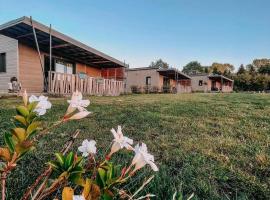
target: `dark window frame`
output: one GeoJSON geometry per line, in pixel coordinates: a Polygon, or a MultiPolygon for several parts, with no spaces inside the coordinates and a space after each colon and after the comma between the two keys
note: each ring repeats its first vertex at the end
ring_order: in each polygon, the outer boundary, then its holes
{"type": "Polygon", "coordinates": [[[146,85],[151,85],[151,76],[147,76],[146,79],[146,85]],[[149,82],[150,79],[150,84],[149,82]]]}
{"type": "Polygon", "coordinates": [[[202,86],[203,84],[203,80],[199,80],[199,84],[197,85],[202,86]]]}
{"type": "Polygon", "coordinates": [[[0,73],[6,73],[7,72],[6,57],[6,52],[2,52],[4,53],[0,53],[0,73]],[[2,58],[3,56],[3,60],[2,62],[2,58]],[[1,66],[2,65],[4,66],[1,66]]]}

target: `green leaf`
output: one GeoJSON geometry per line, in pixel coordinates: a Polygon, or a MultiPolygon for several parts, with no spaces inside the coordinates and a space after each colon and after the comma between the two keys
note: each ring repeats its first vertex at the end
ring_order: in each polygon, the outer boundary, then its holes
{"type": "Polygon", "coordinates": [[[33,122],[37,116],[38,115],[34,112],[32,112],[28,115],[27,120],[27,121],[29,124],[33,122]]]}
{"type": "Polygon", "coordinates": [[[106,190],[105,192],[102,196],[103,198],[101,199],[106,200],[112,200],[113,198],[106,190]]]}
{"type": "Polygon", "coordinates": [[[18,113],[19,114],[25,117],[26,117],[30,114],[29,113],[28,109],[24,106],[18,106],[16,109],[16,110],[18,113]]]}
{"type": "Polygon", "coordinates": [[[36,107],[39,102],[37,101],[30,103],[27,107],[30,113],[31,112],[36,108],[36,107]]]}
{"type": "Polygon", "coordinates": [[[62,168],[64,165],[65,159],[61,153],[55,153],[55,155],[57,159],[57,160],[62,168]]]}
{"type": "Polygon", "coordinates": [[[17,136],[15,137],[18,138],[19,142],[20,142],[24,141],[26,137],[26,133],[24,128],[16,128],[12,129],[12,131],[13,135],[17,136]]]}
{"type": "Polygon", "coordinates": [[[52,167],[52,169],[56,171],[60,171],[60,169],[58,165],[56,165],[58,164],[52,161],[47,163],[49,164],[48,165],[52,167]]]}
{"type": "Polygon", "coordinates": [[[5,143],[8,147],[11,152],[13,153],[14,151],[14,143],[12,137],[12,135],[6,132],[4,135],[4,139],[5,143]]]}
{"type": "Polygon", "coordinates": [[[64,167],[66,170],[73,164],[74,158],[74,153],[72,152],[70,152],[65,159],[64,166],[64,167]]]}
{"type": "Polygon", "coordinates": [[[98,168],[98,176],[100,179],[102,183],[103,188],[106,184],[106,171],[104,169],[100,168],[98,168]]]}
{"type": "Polygon", "coordinates": [[[40,123],[39,121],[35,121],[37,122],[32,122],[28,127],[26,133],[27,133],[27,137],[28,136],[34,132],[34,130],[35,132],[38,127],[39,127],[40,123]]]}
{"type": "Polygon", "coordinates": [[[15,121],[16,121],[25,126],[27,126],[27,123],[24,117],[19,115],[17,115],[14,117],[15,121]]]}

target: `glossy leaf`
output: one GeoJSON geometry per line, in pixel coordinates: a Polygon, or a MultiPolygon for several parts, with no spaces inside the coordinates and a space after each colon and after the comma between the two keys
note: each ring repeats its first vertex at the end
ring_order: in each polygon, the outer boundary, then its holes
{"type": "Polygon", "coordinates": [[[91,188],[91,180],[87,178],[84,185],[83,193],[82,193],[85,198],[86,200],[90,194],[91,188]]]}
{"type": "Polygon", "coordinates": [[[35,131],[37,131],[35,130],[39,127],[40,123],[41,122],[35,121],[37,122],[32,122],[28,127],[26,132],[28,136],[30,135],[35,131]]]}
{"type": "Polygon", "coordinates": [[[27,107],[30,113],[31,112],[36,108],[36,107],[38,103],[38,101],[33,101],[35,102],[30,103],[27,107]]]}
{"type": "Polygon", "coordinates": [[[55,155],[57,159],[57,160],[62,167],[64,167],[65,158],[64,157],[61,153],[55,153],[55,155]]]}
{"type": "Polygon", "coordinates": [[[14,141],[13,143],[12,136],[8,133],[6,132],[4,135],[4,139],[5,143],[8,147],[11,152],[14,152],[14,147],[15,149],[14,145],[14,141]]]}
{"type": "Polygon", "coordinates": [[[0,157],[5,161],[10,161],[11,159],[11,157],[10,152],[8,148],[0,148],[0,157]]]}
{"type": "Polygon", "coordinates": [[[49,164],[48,165],[52,167],[52,169],[56,171],[60,171],[60,166],[56,163],[52,161],[47,163],[49,164]]]}
{"type": "Polygon", "coordinates": [[[98,168],[98,177],[100,178],[103,188],[106,184],[106,171],[104,169],[100,168],[98,168]]]}
{"type": "Polygon", "coordinates": [[[74,153],[72,152],[70,152],[65,159],[64,164],[64,168],[67,169],[71,166],[72,166],[74,159],[74,153]]]}
{"type": "Polygon", "coordinates": [[[64,187],[63,191],[62,192],[62,200],[73,200],[74,190],[70,187],[64,187]]]}
{"type": "Polygon", "coordinates": [[[14,134],[16,137],[19,141],[20,142],[24,141],[26,137],[26,132],[24,128],[16,128],[12,129],[13,136],[14,134]]]}
{"type": "Polygon", "coordinates": [[[19,115],[16,115],[14,118],[16,121],[25,126],[27,126],[27,123],[24,117],[19,115]]]}
{"type": "Polygon", "coordinates": [[[29,113],[28,109],[24,106],[18,106],[16,109],[18,113],[19,114],[25,117],[26,117],[30,114],[29,113]]]}

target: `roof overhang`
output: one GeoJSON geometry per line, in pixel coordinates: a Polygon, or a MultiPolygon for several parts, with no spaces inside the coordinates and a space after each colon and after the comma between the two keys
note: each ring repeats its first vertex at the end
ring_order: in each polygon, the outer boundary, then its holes
{"type": "Polygon", "coordinates": [[[210,79],[222,79],[226,80],[230,82],[234,82],[234,80],[230,79],[229,78],[222,75],[214,74],[210,75],[207,77],[210,79]]]}
{"type": "Polygon", "coordinates": [[[183,73],[176,69],[170,68],[172,69],[160,69],[156,70],[158,71],[160,75],[165,76],[172,79],[177,80],[186,79],[190,79],[192,78],[187,75],[183,73]]]}
{"type": "MultiPolygon", "coordinates": [[[[100,68],[108,68],[123,67],[127,67],[126,64],[99,51],[55,30],[51,29],[52,41],[52,55],[68,59],[95,67],[100,68]]],[[[34,25],[40,49],[42,52],[49,53],[50,28],[36,21],[32,20],[27,17],[23,17],[6,23],[0,26],[0,34],[16,39],[21,43],[27,45],[31,47],[36,48],[36,46],[32,26],[32,24],[34,25]]]]}

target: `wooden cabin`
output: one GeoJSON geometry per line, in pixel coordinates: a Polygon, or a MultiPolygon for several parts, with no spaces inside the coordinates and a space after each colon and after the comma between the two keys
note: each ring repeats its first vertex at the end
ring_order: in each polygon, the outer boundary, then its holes
{"type": "Polygon", "coordinates": [[[191,76],[190,74],[191,80],[191,84],[193,93],[194,92],[231,92],[233,91],[233,87],[234,81],[231,79],[222,75],[214,74],[192,74],[191,76]]]}
{"type": "Polygon", "coordinates": [[[119,95],[124,89],[125,70],[126,66],[124,63],[78,41],[53,29],[27,17],[24,17],[8,22],[0,26],[0,92],[7,92],[9,82],[12,77],[16,77],[22,88],[22,90],[26,89],[30,93],[39,93],[46,92],[56,94],[70,94],[76,90],[78,90],[86,94],[93,95],[119,95]]]}
{"type": "Polygon", "coordinates": [[[140,93],[143,92],[149,93],[147,92],[154,93],[160,92],[169,93],[187,93],[191,92],[191,78],[187,75],[181,72],[176,69],[171,68],[167,69],[152,68],[148,67],[141,68],[131,68],[126,70],[126,91],[130,93],[131,92],[136,92],[140,93]]]}

